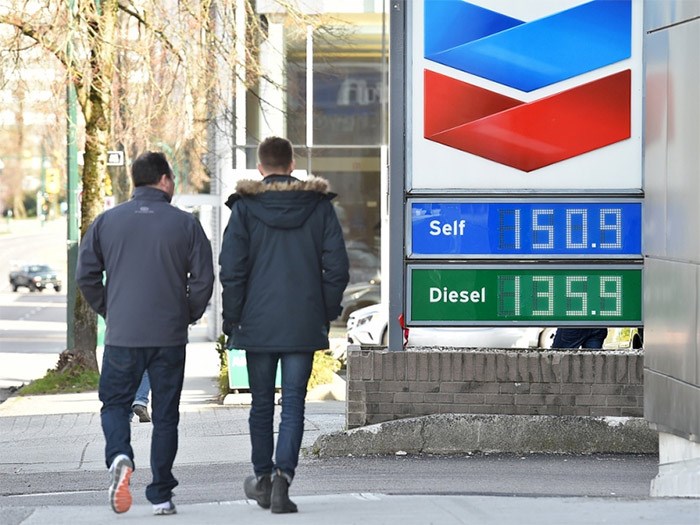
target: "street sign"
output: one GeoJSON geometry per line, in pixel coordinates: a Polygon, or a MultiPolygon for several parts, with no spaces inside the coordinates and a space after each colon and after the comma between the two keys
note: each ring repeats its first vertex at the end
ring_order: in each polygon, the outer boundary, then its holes
{"type": "Polygon", "coordinates": [[[510,325],[517,323],[534,326],[593,325],[598,323],[602,326],[633,326],[642,324],[642,265],[528,265],[408,265],[409,322],[414,325],[510,325]]]}
{"type": "Polygon", "coordinates": [[[641,202],[616,200],[608,202],[597,201],[528,199],[516,200],[478,199],[455,199],[409,200],[410,218],[406,221],[410,228],[408,256],[418,258],[448,258],[456,255],[468,258],[514,257],[535,258],[562,258],[584,255],[599,258],[620,258],[641,257],[641,202]]]}
{"type": "Polygon", "coordinates": [[[107,160],[107,166],[124,166],[124,151],[108,151],[107,160]]]}

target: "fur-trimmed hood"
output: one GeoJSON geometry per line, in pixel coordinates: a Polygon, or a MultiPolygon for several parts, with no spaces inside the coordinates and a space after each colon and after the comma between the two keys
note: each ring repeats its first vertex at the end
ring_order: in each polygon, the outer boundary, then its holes
{"type": "Polygon", "coordinates": [[[303,225],[321,200],[332,200],[336,195],[329,191],[329,184],[327,180],[322,178],[313,176],[303,181],[287,175],[270,175],[261,180],[242,180],[237,183],[236,192],[229,197],[226,203],[232,210],[234,206],[240,206],[269,226],[284,229],[290,229],[297,228],[303,225]]]}
{"type": "Polygon", "coordinates": [[[310,191],[325,194],[329,194],[329,184],[327,180],[320,177],[311,176],[306,180],[302,180],[292,177],[272,175],[269,183],[264,180],[254,180],[248,179],[240,180],[236,186],[236,193],[242,195],[253,195],[271,191],[310,191]]]}

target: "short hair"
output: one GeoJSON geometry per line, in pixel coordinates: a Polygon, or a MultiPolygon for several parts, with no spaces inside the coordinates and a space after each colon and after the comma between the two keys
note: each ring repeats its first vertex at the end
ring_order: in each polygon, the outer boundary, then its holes
{"type": "Polygon", "coordinates": [[[276,137],[268,137],[259,144],[257,152],[259,163],[268,170],[277,169],[285,170],[289,168],[292,163],[294,156],[293,147],[290,141],[284,138],[276,137]]]}
{"type": "Polygon", "coordinates": [[[168,162],[165,156],[162,152],[157,152],[147,151],[139,156],[132,164],[131,169],[131,175],[133,183],[135,187],[151,185],[157,184],[163,174],[167,175],[172,178],[172,171],[168,162]]]}

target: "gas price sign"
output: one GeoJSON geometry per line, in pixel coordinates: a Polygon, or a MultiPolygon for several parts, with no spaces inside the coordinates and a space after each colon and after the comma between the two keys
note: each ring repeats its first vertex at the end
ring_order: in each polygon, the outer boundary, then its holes
{"type": "Polygon", "coordinates": [[[603,202],[540,199],[511,201],[491,199],[493,200],[412,200],[409,207],[410,241],[409,256],[417,258],[447,258],[457,256],[472,258],[514,257],[531,258],[564,258],[568,256],[589,256],[597,258],[620,258],[641,257],[641,202],[632,200],[603,202]]]}
{"type": "Polygon", "coordinates": [[[416,325],[497,325],[518,322],[534,325],[633,326],[642,324],[642,269],[640,265],[530,265],[511,266],[499,265],[445,265],[441,266],[409,265],[408,274],[410,323],[416,325]]]}

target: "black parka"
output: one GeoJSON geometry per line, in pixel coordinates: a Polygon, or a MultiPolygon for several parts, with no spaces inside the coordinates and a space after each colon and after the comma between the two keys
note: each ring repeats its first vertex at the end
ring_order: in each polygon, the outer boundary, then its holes
{"type": "Polygon", "coordinates": [[[329,348],[328,333],[329,323],[340,314],[342,295],[349,279],[349,264],[341,227],[331,201],[336,195],[329,192],[327,180],[315,177],[303,181],[286,175],[269,175],[261,181],[245,180],[238,182],[235,192],[227,202],[231,209],[231,214],[223,239],[219,261],[223,303],[224,332],[229,336],[228,347],[257,352],[304,352],[329,348]]]}

